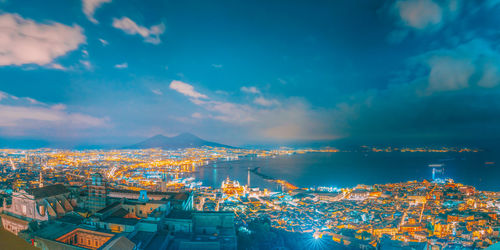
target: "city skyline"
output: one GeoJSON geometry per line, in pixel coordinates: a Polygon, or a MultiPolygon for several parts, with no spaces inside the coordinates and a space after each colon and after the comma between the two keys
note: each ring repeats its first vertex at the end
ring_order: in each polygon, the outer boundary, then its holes
{"type": "Polygon", "coordinates": [[[475,143],[499,140],[500,104],[500,61],[499,34],[496,24],[500,23],[500,5],[498,1],[420,0],[315,2],[219,2],[193,1],[184,2],[142,1],[11,1],[0,1],[0,75],[0,137],[5,144],[18,141],[47,141],[49,146],[108,145],[126,145],[159,134],[170,136],[188,131],[208,140],[233,145],[318,141],[350,140],[365,142],[475,143]]]}
{"type": "Polygon", "coordinates": [[[0,249],[101,249],[140,250],[371,249],[500,249],[500,73],[500,0],[340,0],[336,1],[72,0],[0,0],[0,249]]]}

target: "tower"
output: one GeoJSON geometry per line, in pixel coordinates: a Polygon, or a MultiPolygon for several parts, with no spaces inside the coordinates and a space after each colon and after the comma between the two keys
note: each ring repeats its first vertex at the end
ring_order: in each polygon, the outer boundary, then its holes
{"type": "Polygon", "coordinates": [[[42,188],[43,186],[43,170],[41,167],[39,177],[39,187],[42,188]]]}
{"type": "Polygon", "coordinates": [[[161,177],[160,186],[160,191],[163,192],[167,192],[167,185],[168,181],[167,178],[168,180],[167,174],[163,173],[162,173],[161,177]]]}
{"type": "Polygon", "coordinates": [[[43,173],[44,167],[48,166],[47,165],[47,161],[49,160],[46,160],[44,161],[40,164],[39,183],[39,186],[40,188],[44,186],[43,181],[43,173]]]}
{"type": "Polygon", "coordinates": [[[94,213],[99,210],[105,207],[106,207],[106,203],[107,189],[105,181],[102,175],[98,173],[93,173],[90,177],[88,184],[89,191],[88,206],[89,211],[93,212],[94,213]]]}
{"type": "Polygon", "coordinates": [[[444,180],[444,164],[429,164],[429,167],[432,168],[432,178],[433,182],[440,182],[444,180]]]}

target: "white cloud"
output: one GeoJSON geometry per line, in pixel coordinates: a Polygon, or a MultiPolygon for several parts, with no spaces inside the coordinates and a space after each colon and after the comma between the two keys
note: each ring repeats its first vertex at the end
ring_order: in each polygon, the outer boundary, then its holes
{"type": "MultiPolygon", "coordinates": [[[[196,96],[204,95],[198,92],[192,93],[194,90],[191,85],[186,86],[182,85],[186,96],[191,97],[190,101],[194,104],[206,110],[207,115],[196,114],[192,114],[191,118],[205,118],[223,122],[242,129],[247,133],[255,138],[259,137],[262,139],[297,140],[310,139],[328,139],[339,138],[332,132],[330,117],[332,117],[330,110],[313,108],[303,100],[299,98],[286,98],[282,106],[276,99],[260,99],[256,98],[259,106],[255,106],[225,101],[212,100],[196,98],[196,96]]],[[[246,89],[255,93],[257,89],[250,87],[246,89]]]]}
{"type": "Polygon", "coordinates": [[[128,17],[123,17],[120,19],[114,18],[112,26],[123,31],[127,34],[132,35],[139,35],[143,37],[145,42],[154,44],[158,44],[161,42],[160,35],[164,33],[165,29],[165,25],[162,23],[152,26],[148,29],[147,27],[141,26],[137,24],[128,17]]]}
{"type": "Polygon", "coordinates": [[[493,62],[487,62],[483,64],[483,74],[480,78],[477,84],[482,87],[487,88],[489,88],[497,86],[500,82],[500,64],[497,60],[496,64],[493,62]]]}
{"type": "Polygon", "coordinates": [[[314,109],[308,103],[301,99],[297,98],[289,98],[283,101],[287,104],[264,109],[253,107],[248,105],[229,102],[211,101],[194,102],[212,113],[206,117],[212,119],[239,126],[246,132],[262,139],[270,140],[303,140],[332,139],[340,137],[332,130],[331,110],[324,109],[314,109]]]}
{"type": "Polygon", "coordinates": [[[109,42],[101,38],[97,39],[101,42],[102,46],[106,46],[109,45],[109,42]]]}
{"type": "Polygon", "coordinates": [[[4,14],[0,16],[0,66],[11,65],[20,65],[29,64],[46,65],[52,63],[54,59],[78,48],[80,44],[85,43],[86,38],[81,27],[77,25],[69,26],[59,23],[53,22],[46,24],[37,23],[32,20],[26,19],[16,14],[4,14]]]}
{"type": "Polygon", "coordinates": [[[221,64],[212,64],[212,67],[217,68],[221,68],[224,66],[221,64]]]}
{"type": "Polygon", "coordinates": [[[246,93],[257,94],[261,93],[259,89],[254,86],[251,86],[249,87],[244,86],[240,88],[241,91],[246,93]]]}
{"type": "Polygon", "coordinates": [[[116,66],[113,66],[118,69],[121,69],[128,68],[128,63],[126,62],[123,63],[114,65],[116,66]]]}
{"type": "Polygon", "coordinates": [[[429,71],[427,78],[428,83],[427,94],[443,91],[454,91],[471,87],[482,87],[489,88],[494,87],[500,84],[500,53],[494,49],[493,45],[486,41],[480,39],[476,39],[451,49],[444,49],[431,51],[416,57],[415,60],[429,71]]]}
{"type": "Polygon", "coordinates": [[[106,126],[108,122],[106,118],[99,118],[80,113],[66,111],[66,106],[62,104],[57,104],[51,106],[29,97],[25,97],[21,98],[8,94],[4,92],[0,92],[0,96],[2,96],[0,106],[0,128],[18,131],[28,130],[32,128],[38,128],[42,127],[49,128],[63,128],[83,129],[93,127],[99,127],[106,126]]]}
{"type": "Polygon", "coordinates": [[[443,10],[440,5],[439,5],[432,0],[401,0],[396,2],[394,6],[397,10],[401,19],[405,25],[417,29],[424,29],[431,26],[435,25],[440,24],[443,18],[443,10]]]}
{"type": "Polygon", "coordinates": [[[279,105],[279,102],[277,100],[273,99],[267,99],[263,97],[258,97],[254,99],[254,103],[262,106],[269,107],[276,105],[279,105]]]}
{"type": "Polygon", "coordinates": [[[88,60],[80,60],[80,63],[88,70],[92,69],[92,65],[91,64],[88,60]]]}
{"type": "Polygon", "coordinates": [[[390,6],[389,11],[396,17],[399,28],[389,33],[387,39],[389,43],[398,43],[402,41],[413,32],[417,34],[428,32],[433,32],[437,31],[444,26],[458,17],[458,15],[466,6],[465,1],[461,0],[395,0],[394,3],[390,6]]]}
{"type": "Polygon", "coordinates": [[[157,95],[163,95],[163,92],[161,90],[157,89],[153,89],[151,90],[152,92],[153,93],[157,95]]]}
{"type": "Polygon", "coordinates": [[[429,77],[429,91],[445,91],[456,90],[465,88],[469,87],[469,80],[473,74],[475,69],[473,64],[469,60],[465,58],[455,58],[447,56],[438,56],[431,58],[429,62],[428,62],[431,69],[429,77]]]}
{"type": "Polygon", "coordinates": [[[209,117],[211,118],[222,121],[234,124],[243,124],[257,120],[255,116],[254,111],[250,106],[228,102],[212,101],[195,101],[194,103],[203,107],[214,113],[209,117]]]}
{"type": "Polygon", "coordinates": [[[107,3],[109,3],[113,0],[82,0],[82,6],[84,14],[85,14],[90,21],[96,24],[99,22],[94,18],[94,14],[97,8],[98,9],[102,4],[107,3]]]}
{"type": "Polygon", "coordinates": [[[56,63],[52,63],[47,66],[52,69],[63,70],[67,70],[67,68],[60,64],[56,63]]]}
{"type": "Polygon", "coordinates": [[[189,84],[180,81],[174,80],[170,83],[169,87],[174,90],[186,96],[193,98],[200,99],[198,98],[208,99],[208,97],[207,96],[196,91],[195,91],[193,86],[189,84]]]}

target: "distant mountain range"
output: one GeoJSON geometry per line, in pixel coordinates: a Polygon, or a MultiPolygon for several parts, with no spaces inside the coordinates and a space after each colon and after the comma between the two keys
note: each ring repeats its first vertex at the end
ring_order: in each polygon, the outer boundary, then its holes
{"type": "Polygon", "coordinates": [[[141,149],[156,148],[169,149],[192,148],[205,146],[218,147],[232,148],[234,147],[214,142],[207,141],[200,138],[192,134],[188,133],[183,133],[176,136],[171,137],[167,137],[162,135],[158,135],[154,136],[136,144],[129,146],[123,148],[128,149],[141,149]]]}

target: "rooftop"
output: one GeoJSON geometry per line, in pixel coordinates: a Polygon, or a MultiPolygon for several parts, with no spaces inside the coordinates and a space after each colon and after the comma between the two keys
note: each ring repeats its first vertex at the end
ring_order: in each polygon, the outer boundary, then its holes
{"type": "Polygon", "coordinates": [[[36,199],[37,199],[54,196],[63,194],[69,192],[67,188],[64,185],[60,184],[55,184],[57,185],[52,185],[40,188],[37,188],[27,189],[26,192],[31,195],[36,199]]]}

